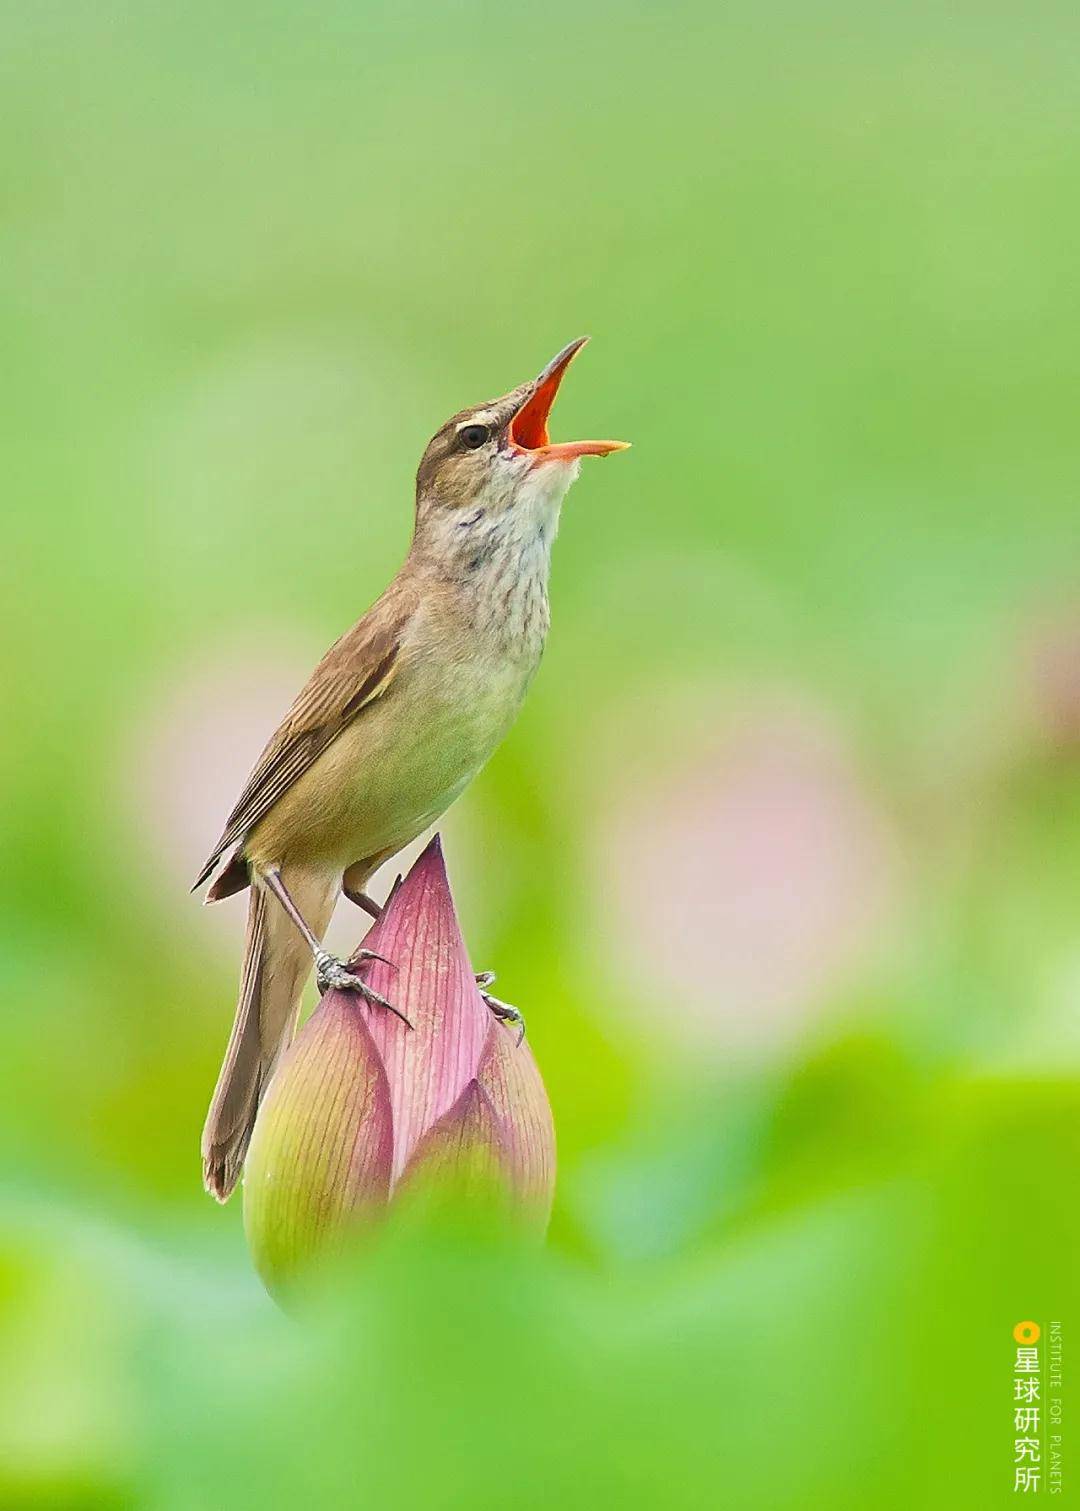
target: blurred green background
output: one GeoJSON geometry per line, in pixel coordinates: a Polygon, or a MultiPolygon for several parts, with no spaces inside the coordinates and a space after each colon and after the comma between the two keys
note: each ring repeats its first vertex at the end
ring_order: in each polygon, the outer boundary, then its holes
{"type": "MultiPolygon", "coordinates": [[[[1028,1316],[1080,1338],[1080,598],[1078,594],[1080,26],[1074,5],[705,4],[101,4],[5,6],[0,24],[0,382],[5,486],[0,971],[6,1010],[0,1101],[0,1505],[6,1507],[990,1507],[1013,1495],[1012,1325],[1028,1316]],[[560,1186],[549,1247],[531,1256],[475,1234],[395,1235],[286,1322],[264,1296],[245,1255],[238,1202],[219,1210],[200,1191],[197,1139],[233,1009],[243,905],[203,912],[186,890],[251,762],[318,654],[377,594],[406,549],[415,461],[446,415],[519,382],[582,331],[595,336],[560,397],[555,434],[626,435],[632,452],[582,469],[556,549],[549,654],[517,728],[445,824],[450,869],[474,959],[525,1012],[560,1131],[560,1186]]],[[[1065,1500],[1080,1476],[1080,1396],[1065,1394],[1065,1500]]],[[[340,911],[333,939],[347,948],[363,920],[340,911]]]]}

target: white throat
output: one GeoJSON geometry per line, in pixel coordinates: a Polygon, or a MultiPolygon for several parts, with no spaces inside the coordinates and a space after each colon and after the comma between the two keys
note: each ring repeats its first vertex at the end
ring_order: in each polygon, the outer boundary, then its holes
{"type": "Polygon", "coordinates": [[[470,508],[447,514],[439,520],[437,548],[443,560],[453,564],[454,577],[467,589],[479,631],[490,635],[504,653],[538,663],[549,623],[547,590],[553,542],[558,529],[562,501],[579,472],[579,462],[549,462],[534,467],[526,457],[501,457],[489,485],[470,508]]]}

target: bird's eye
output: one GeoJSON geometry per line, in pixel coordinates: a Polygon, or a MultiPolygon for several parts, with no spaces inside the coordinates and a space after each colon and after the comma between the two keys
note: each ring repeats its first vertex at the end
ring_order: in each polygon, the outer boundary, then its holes
{"type": "Polygon", "coordinates": [[[489,427],[479,424],[471,424],[462,428],[460,432],[460,438],[464,446],[469,449],[479,449],[488,441],[490,434],[489,427]]]}

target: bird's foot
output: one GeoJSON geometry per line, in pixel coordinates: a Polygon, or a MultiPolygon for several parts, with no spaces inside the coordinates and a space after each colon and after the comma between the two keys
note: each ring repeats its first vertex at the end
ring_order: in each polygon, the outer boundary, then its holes
{"type": "Polygon", "coordinates": [[[518,1046],[525,1038],[525,1019],[517,1008],[488,993],[484,988],[494,983],[496,977],[494,971],[476,973],[476,983],[481,989],[481,995],[488,1008],[498,1020],[518,1026],[518,1046]]]}
{"type": "MultiPolygon", "coordinates": [[[[368,1003],[384,1007],[396,1016],[409,1028],[413,1026],[408,1018],[386,998],[369,986],[340,960],[325,950],[319,950],[315,957],[316,979],[320,992],[331,990],[342,990],[355,991],[368,1003]]],[[[377,959],[391,965],[384,957],[368,950],[358,950],[351,963],[361,966],[371,959],[377,959]]]]}

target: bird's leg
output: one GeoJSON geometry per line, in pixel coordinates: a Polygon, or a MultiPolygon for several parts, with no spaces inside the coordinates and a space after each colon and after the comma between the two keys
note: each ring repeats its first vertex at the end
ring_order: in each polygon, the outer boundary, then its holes
{"type": "MultiPolygon", "coordinates": [[[[273,867],[262,874],[265,883],[299,931],[311,950],[315,962],[317,982],[321,991],[332,989],[354,990],[370,1003],[385,1007],[401,1019],[408,1027],[412,1026],[407,1017],[389,1001],[352,973],[344,963],[324,949],[321,942],[310,928],[293,901],[283,881],[280,871],[273,867]]],[[[369,950],[360,949],[354,957],[354,963],[362,965],[370,959],[377,959],[388,965],[394,964],[385,957],[369,950]]]]}
{"type": "MultiPolygon", "coordinates": [[[[476,973],[475,979],[485,1003],[489,1009],[499,1020],[518,1025],[519,1029],[518,1043],[521,1043],[525,1035],[525,1022],[523,1016],[518,1009],[486,992],[484,988],[494,983],[496,977],[494,972],[485,971],[476,973]]],[[[385,909],[361,890],[354,889],[343,883],[343,894],[350,901],[377,920],[385,909]]]]}
{"type": "Polygon", "coordinates": [[[383,911],[383,905],[378,904],[364,892],[352,889],[348,885],[343,884],[343,894],[352,903],[366,912],[375,920],[379,919],[383,911]]]}

